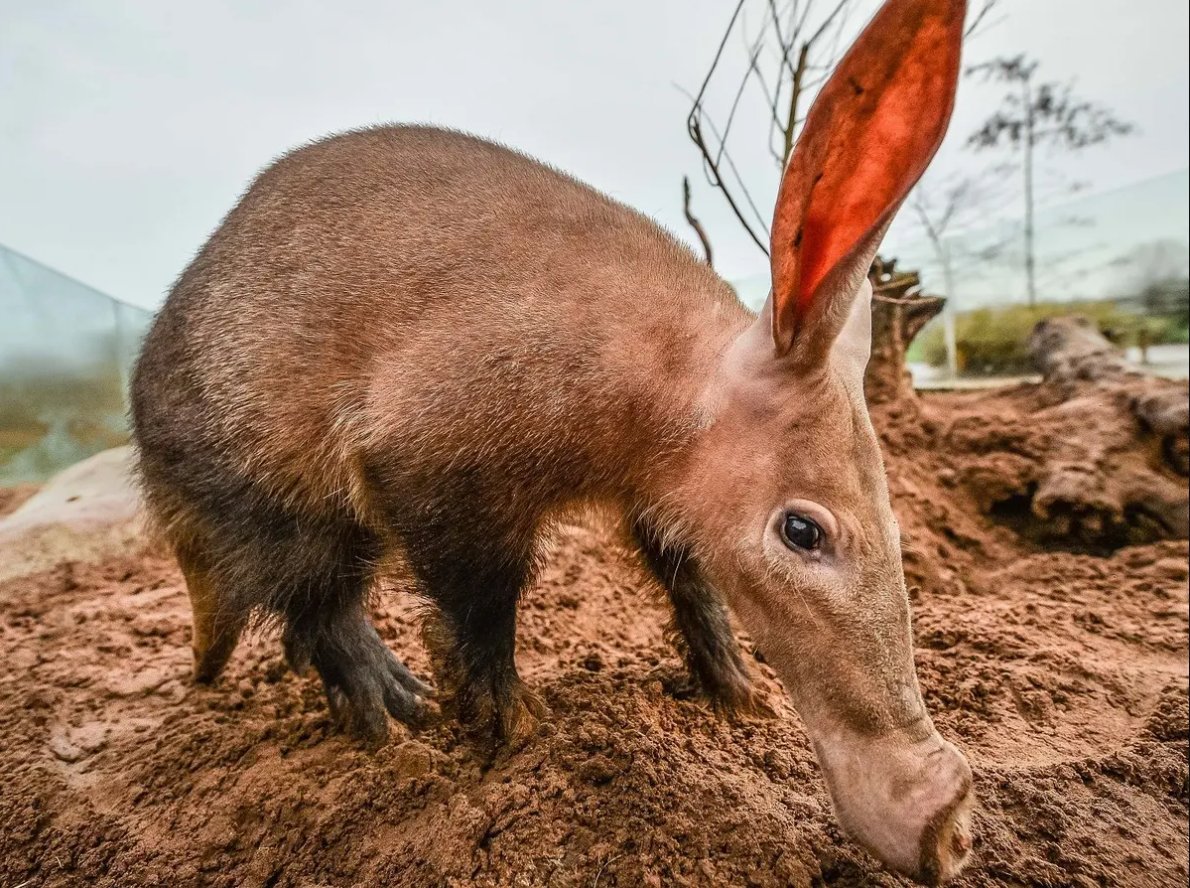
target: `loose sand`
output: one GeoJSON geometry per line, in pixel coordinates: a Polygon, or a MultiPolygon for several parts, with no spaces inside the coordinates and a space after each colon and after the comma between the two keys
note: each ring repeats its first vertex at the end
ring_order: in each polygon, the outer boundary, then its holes
{"type": "MultiPolygon", "coordinates": [[[[901,885],[840,834],[803,731],[770,671],[743,642],[778,715],[731,724],[685,693],[680,661],[662,638],[666,610],[629,553],[609,531],[593,525],[560,527],[554,554],[521,608],[518,657],[523,675],[543,696],[553,715],[523,749],[487,763],[444,722],[413,736],[394,724],[391,743],[372,755],[332,732],[317,679],[289,674],[273,637],[246,639],[216,688],[191,686],[188,604],[178,569],[162,554],[122,555],[93,564],[66,564],[0,585],[0,886],[420,886],[901,885]]],[[[1064,551],[999,512],[971,461],[994,462],[1003,442],[971,435],[971,415],[1040,435],[1027,389],[991,397],[947,395],[879,412],[914,608],[918,668],[926,700],[942,732],[970,754],[981,799],[975,857],[961,885],[1185,885],[1187,880],[1187,543],[1166,540],[1108,550],[1064,551]]],[[[428,669],[412,601],[392,591],[379,595],[375,611],[381,634],[420,672],[428,669]]]]}

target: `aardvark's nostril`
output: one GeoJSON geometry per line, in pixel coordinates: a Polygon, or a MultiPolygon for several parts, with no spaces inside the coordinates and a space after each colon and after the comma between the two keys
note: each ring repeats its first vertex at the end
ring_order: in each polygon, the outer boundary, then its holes
{"type": "Polygon", "coordinates": [[[921,880],[929,884],[942,884],[957,875],[967,861],[972,845],[970,817],[974,801],[968,780],[953,804],[939,817],[937,829],[927,830],[923,838],[921,880]]]}

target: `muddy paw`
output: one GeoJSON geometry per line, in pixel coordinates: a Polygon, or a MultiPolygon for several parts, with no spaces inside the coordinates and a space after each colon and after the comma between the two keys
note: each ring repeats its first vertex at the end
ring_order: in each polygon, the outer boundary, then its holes
{"type": "Polygon", "coordinates": [[[392,657],[393,663],[377,662],[362,664],[325,666],[316,660],[315,664],[323,678],[332,716],[337,728],[374,746],[384,743],[388,737],[390,716],[413,729],[425,723],[429,712],[426,702],[417,690],[426,686],[408,673],[401,664],[392,657]]]}
{"type": "Polygon", "coordinates": [[[733,719],[741,717],[748,718],[775,718],[777,713],[769,702],[766,694],[744,676],[738,676],[729,682],[721,683],[712,691],[707,691],[705,695],[717,713],[733,719]]]}
{"type": "Polygon", "coordinates": [[[499,726],[500,738],[508,748],[520,749],[536,731],[538,726],[548,715],[548,710],[541,698],[522,684],[514,688],[510,702],[500,711],[499,726]]]}
{"type": "Polygon", "coordinates": [[[521,748],[535,732],[538,726],[548,715],[548,709],[538,696],[518,681],[510,688],[498,693],[487,690],[462,691],[458,696],[457,714],[471,740],[494,751],[514,751],[521,748]]]}
{"type": "Polygon", "coordinates": [[[384,743],[388,736],[390,716],[412,728],[420,726],[427,719],[428,711],[425,699],[433,694],[432,687],[420,680],[388,649],[370,624],[361,621],[358,625],[326,632],[307,645],[297,638],[286,638],[286,650],[292,666],[299,670],[307,663],[313,665],[323,681],[332,718],[337,728],[374,746],[384,743]]]}

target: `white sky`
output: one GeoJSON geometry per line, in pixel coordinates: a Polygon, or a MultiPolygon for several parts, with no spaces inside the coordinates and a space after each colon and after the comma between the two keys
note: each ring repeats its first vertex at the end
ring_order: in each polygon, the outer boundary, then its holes
{"type": "MultiPolygon", "coordinates": [[[[691,236],[681,216],[680,179],[687,172],[695,182],[695,208],[712,234],[719,272],[731,280],[764,273],[765,261],[737,227],[722,200],[705,185],[683,126],[689,103],[676,86],[695,91],[734,5],[733,0],[635,0],[427,3],[344,0],[335,3],[226,0],[5,0],[0,6],[0,241],[122,299],[151,307],[159,302],[178,273],[260,167],[293,145],[338,130],[384,121],[428,121],[488,135],[543,158],[652,215],[685,238],[691,236]]],[[[1188,165],[1187,5],[1185,0],[1005,0],[1003,20],[969,47],[967,61],[1023,51],[1041,58],[1045,79],[1075,80],[1081,92],[1112,107],[1139,127],[1136,135],[1064,162],[1067,172],[1102,192],[1188,165]]],[[[960,148],[964,137],[995,104],[995,94],[967,81],[938,167],[944,171],[983,161],[960,148]]],[[[771,207],[773,176],[760,153],[740,158],[755,179],[758,204],[771,207]]],[[[757,131],[764,124],[749,116],[736,124],[757,131]]],[[[892,237],[911,237],[904,225],[892,237]]]]}

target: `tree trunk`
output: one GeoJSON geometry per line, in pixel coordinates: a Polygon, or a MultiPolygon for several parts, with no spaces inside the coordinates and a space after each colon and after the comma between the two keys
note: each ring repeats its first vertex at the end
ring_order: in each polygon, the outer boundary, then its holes
{"type": "MultiPolygon", "coordinates": [[[[952,475],[948,482],[966,491],[982,514],[1043,547],[1102,554],[1124,547],[1189,536],[1187,479],[1188,395],[1186,381],[1165,379],[1139,372],[1084,318],[1047,319],[1036,327],[1029,341],[1030,352],[1044,377],[1041,382],[1001,386],[978,394],[945,395],[916,402],[917,414],[908,418],[899,435],[888,438],[901,447],[931,448],[947,455],[952,475]],[[904,430],[914,422],[912,436],[904,430]]],[[[899,405],[891,405],[876,416],[886,418],[899,405]]]]}
{"type": "Polygon", "coordinates": [[[1044,378],[1040,388],[1049,404],[1042,412],[1063,420],[1061,431],[1053,430],[1032,482],[1029,517],[1051,536],[1061,536],[1091,547],[1110,541],[1120,543],[1165,538],[1185,538],[1189,532],[1186,479],[1190,471],[1190,409],[1187,398],[1187,383],[1153,376],[1133,368],[1088,318],[1073,316],[1042,320],[1029,338],[1029,352],[1044,378]]]}
{"type": "MultiPolygon", "coordinates": [[[[1078,397],[1088,389],[1106,400],[1112,400],[1133,415],[1143,430],[1160,441],[1160,461],[1182,477],[1190,475],[1190,405],[1186,382],[1162,379],[1143,372],[1128,363],[1120,351],[1100,333],[1093,321],[1080,315],[1043,320],[1036,326],[1029,340],[1030,355],[1043,376],[1046,383],[1059,389],[1068,400],[1078,397]]],[[[1179,522],[1184,526],[1186,522],[1184,515],[1179,522]]]]}
{"type": "Polygon", "coordinates": [[[886,261],[878,257],[874,263],[869,275],[873,288],[872,321],[872,352],[865,376],[865,393],[869,403],[877,404],[915,397],[912,379],[906,364],[906,353],[913,340],[923,327],[942,310],[945,300],[941,297],[924,295],[919,292],[920,278],[917,272],[897,272],[894,260],[886,261]]]}
{"type": "Polygon", "coordinates": [[[1023,80],[1023,105],[1025,124],[1025,137],[1023,167],[1025,184],[1025,206],[1024,229],[1026,282],[1028,305],[1032,307],[1036,304],[1037,295],[1036,286],[1036,270],[1034,204],[1034,178],[1033,171],[1035,140],[1035,111],[1033,107],[1029,79],[1023,80]]]}
{"type": "Polygon", "coordinates": [[[1048,384],[1068,384],[1077,381],[1100,381],[1117,380],[1126,375],[1139,375],[1130,367],[1120,350],[1102,335],[1093,321],[1085,317],[1076,315],[1048,319],[1038,323],[1030,336],[1028,347],[1030,356],[1048,384]]]}

